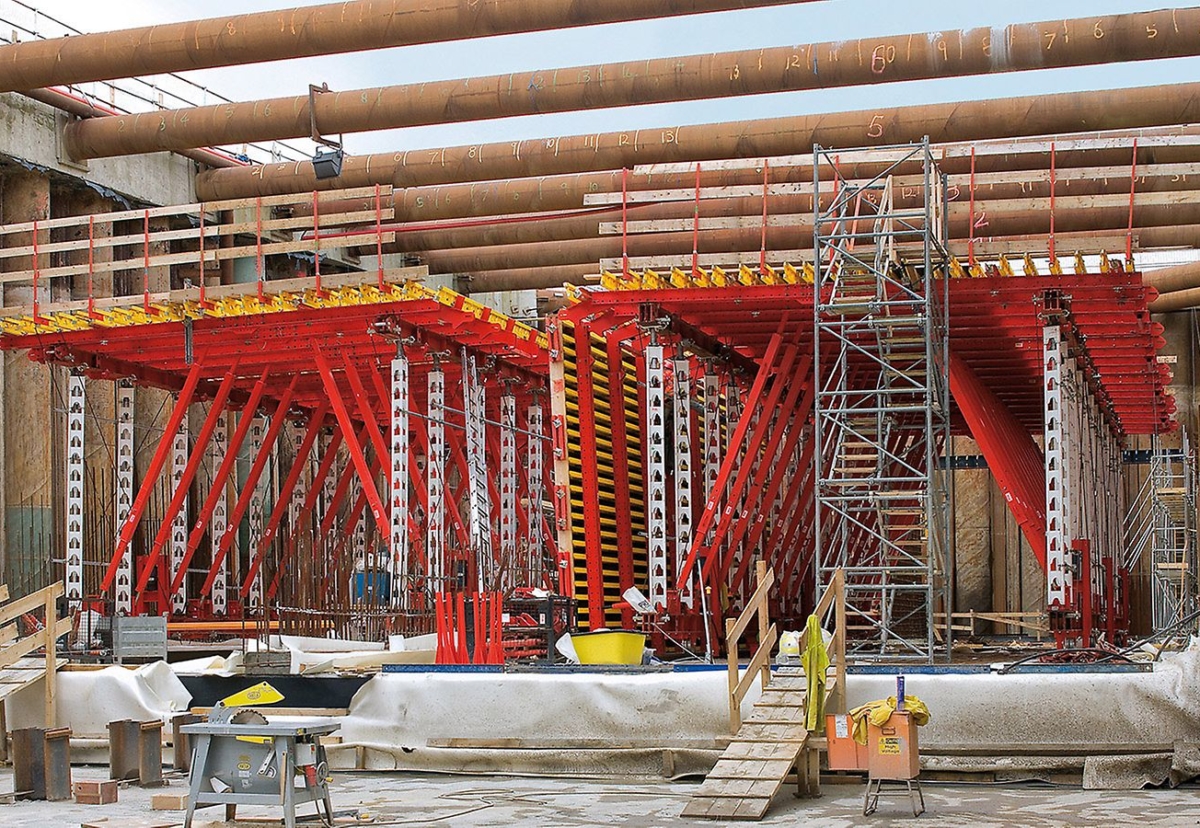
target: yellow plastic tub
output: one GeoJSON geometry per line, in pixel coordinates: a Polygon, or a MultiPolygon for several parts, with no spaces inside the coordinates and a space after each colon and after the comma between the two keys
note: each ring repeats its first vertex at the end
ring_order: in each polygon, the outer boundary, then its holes
{"type": "Polygon", "coordinates": [[[573,634],[570,639],[581,663],[593,665],[605,664],[628,665],[641,665],[646,637],[642,632],[622,630],[601,630],[592,632],[573,634]]]}

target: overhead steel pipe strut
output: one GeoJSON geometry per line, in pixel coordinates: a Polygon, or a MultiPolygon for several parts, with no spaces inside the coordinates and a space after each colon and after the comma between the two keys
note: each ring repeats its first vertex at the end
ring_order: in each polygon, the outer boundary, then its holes
{"type": "Polygon", "coordinates": [[[908,143],[928,137],[931,143],[941,143],[1187,124],[1200,119],[1200,83],[1183,84],[928,105],[561,137],[347,157],[339,178],[317,180],[311,161],[208,171],[196,177],[197,198],[206,201],[383,184],[402,187],[619,169],[640,164],[781,156],[815,143],[836,147],[908,143]]]}
{"type": "Polygon", "coordinates": [[[66,149],[76,159],[306,137],[315,122],[323,133],[336,134],[547,113],[835,87],[1200,55],[1200,7],[1081,19],[863,39],[597,65],[325,93],[108,117],[68,125],[65,135],[66,149]]]}
{"type": "Polygon", "coordinates": [[[343,2],[12,44],[0,48],[0,91],[23,91],[44,87],[208,68],[564,28],[806,2],[815,0],[606,0],[597,3],[566,0],[353,0],[343,2]]]}

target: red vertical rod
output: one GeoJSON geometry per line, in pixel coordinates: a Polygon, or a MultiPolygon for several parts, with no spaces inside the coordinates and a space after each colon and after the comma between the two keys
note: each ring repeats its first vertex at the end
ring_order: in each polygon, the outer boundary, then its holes
{"type": "Polygon", "coordinates": [[[203,203],[200,204],[199,221],[199,300],[201,307],[206,307],[205,263],[206,256],[205,253],[205,208],[203,203]]]}
{"type": "MultiPolygon", "coordinates": [[[[158,584],[161,591],[169,581],[169,570],[165,569],[164,547],[171,534],[173,521],[186,500],[191,483],[203,459],[205,450],[236,381],[236,359],[223,377],[184,469],[182,477],[163,516],[156,536],[139,572],[135,590],[135,602],[140,601],[155,568],[160,568],[158,584]]],[[[164,432],[160,447],[170,447],[179,428],[179,423],[171,423],[164,432]]],[[[157,477],[158,471],[153,469],[153,462],[150,479],[157,477]]]]}
{"type": "MultiPolygon", "coordinates": [[[[297,461],[293,463],[286,478],[277,495],[274,508],[264,529],[257,553],[249,563],[239,594],[243,600],[249,595],[254,580],[273,541],[279,525],[290,504],[292,495],[306,464],[301,458],[307,458],[323,425],[329,409],[329,401],[324,401],[312,412],[305,434],[297,451],[297,461]]],[[[206,584],[204,589],[211,589],[212,584],[206,584]]]]}
{"type": "Polygon", "coordinates": [[[88,314],[89,318],[95,318],[94,274],[94,225],[95,215],[89,215],[88,234],[88,314]]]}
{"type": "Polygon", "coordinates": [[[100,586],[100,592],[106,592],[112,586],[125,551],[129,545],[151,496],[159,474],[172,448],[174,439],[199,382],[203,360],[198,358],[189,373],[166,425],[158,446],[144,477],[125,523],[120,530],[115,551],[100,586]]]}
{"type": "MultiPolygon", "coordinates": [[[[355,436],[353,424],[328,362],[318,345],[313,344],[313,353],[334,413],[343,431],[352,458],[356,467],[378,528],[390,545],[390,529],[385,508],[380,497],[361,446],[355,436]]],[[[373,417],[369,417],[368,431],[378,431],[378,424],[373,417]]],[[[388,452],[380,452],[380,457],[389,457],[388,452]]]]}
{"type": "Polygon", "coordinates": [[[1136,187],[1138,160],[1138,141],[1136,136],[1133,141],[1131,173],[1131,180],[1128,215],[1128,225],[1126,251],[1126,260],[1132,270],[1133,256],[1133,229],[1136,187]]]}
{"type": "Polygon", "coordinates": [[[35,324],[39,323],[41,318],[39,311],[39,289],[40,271],[38,247],[38,219],[33,219],[33,234],[32,238],[33,256],[33,316],[35,324]]]}
{"type": "Polygon", "coordinates": [[[692,549],[679,574],[679,583],[686,583],[691,576],[699,549],[704,545],[704,539],[717,516],[717,504],[737,461],[736,447],[741,445],[749,428],[749,412],[756,406],[765,388],[768,377],[774,367],[776,358],[782,345],[782,329],[786,322],[786,317],[781,324],[781,330],[775,333],[770,340],[744,407],[743,414],[734,430],[729,442],[730,449],[723,460],[712,490],[712,497],[706,505],[703,513],[696,527],[692,549]]]}
{"type": "Polygon", "coordinates": [[[629,274],[628,235],[628,168],[622,168],[622,273],[623,277],[628,278],[629,274]]]}
{"type": "Polygon", "coordinates": [[[150,311],[150,292],[149,275],[150,263],[149,240],[150,233],[149,224],[149,210],[144,210],[144,231],[143,246],[144,260],[143,277],[144,309],[148,314],[150,311]]]}
{"type": "Polygon", "coordinates": [[[697,277],[699,272],[698,259],[698,241],[700,217],[701,173],[701,163],[696,163],[695,190],[695,197],[693,225],[692,278],[697,277]]]}
{"type": "Polygon", "coordinates": [[[1056,258],[1055,241],[1055,210],[1056,188],[1056,144],[1052,141],[1051,146],[1050,187],[1050,221],[1049,244],[1049,254],[1052,266],[1056,258]]]}
{"type": "Polygon", "coordinates": [[[379,184],[375,184],[376,225],[377,249],[378,286],[381,290],[384,286],[384,272],[382,246],[382,218],[381,195],[381,188],[379,184]]]}
{"type": "Polygon", "coordinates": [[[760,275],[765,277],[766,273],[766,256],[768,209],[769,169],[769,159],[764,158],[763,163],[762,217],[760,256],[760,275]]]}
{"type": "Polygon", "coordinates": [[[239,525],[252,500],[257,483],[271,456],[271,450],[276,442],[286,420],[286,414],[294,396],[300,374],[296,374],[275,407],[259,453],[254,459],[227,525],[225,533],[220,539],[218,547],[214,555],[214,564],[201,590],[202,597],[210,592],[215,579],[217,570],[228,554],[239,525]]]}
{"type": "Polygon", "coordinates": [[[300,508],[295,524],[291,526],[290,543],[286,543],[272,582],[265,595],[267,601],[273,600],[277,593],[288,562],[299,541],[300,528],[308,524],[318,498],[324,487],[324,482],[336,460],[337,452],[343,439],[343,432],[340,428],[335,428],[300,508]]]}
{"type": "Polygon", "coordinates": [[[316,292],[320,295],[322,291],[321,282],[319,212],[318,194],[315,190],[312,195],[313,213],[314,260],[314,266],[315,284],[316,292]]]}
{"type": "MultiPolygon", "coordinates": [[[[265,369],[255,384],[237,427],[230,439],[225,456],[221,460],[212,480],[212,484],[198,513],[185,550],[181,565],[170,585],[165,597],[168,601],[179,589],[183,582],[188,568],[205,534],[208,523],[217,505],[226,494],[226,482],[236,463],[241,446],[249,432],[254,417],[261,402],[269,374],[265,369]]],[[[224,557],[214,554],[206,582],[214,580],[224,557]]],[[[169,523],[163,525],[169,529],[169,523]]]]}
{"type": "Polygon", "coordinates": [[[975,253],[975,235],[976,223],[975,216],[976,194],[976,149],[972,144],[970,160],[970,166],[969,197],[970,201],[969,212],[969,227],[968,258],[969,266],[973,268],[976,264],[975,253]]]}
{"type": "Polygon", "coordinates": [[[256,265],[257,287],[257,297],[260,302],[264,299],[265,264],[263,253],[263,232],[262,209],[262,197],[257,197],[256,202],[256,265]]]}

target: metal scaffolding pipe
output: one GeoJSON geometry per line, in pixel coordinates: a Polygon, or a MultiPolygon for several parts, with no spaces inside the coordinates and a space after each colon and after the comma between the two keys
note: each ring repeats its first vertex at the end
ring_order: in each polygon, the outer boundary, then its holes
{"type": "Polygon", "coordinates": [[[0,91],[23,91],[42,87],[306,57],[628,21],[815,1],[811,0],[606,0],[600,3],[565,0],[352,0],[343,2],[10,44],[0,48],[0,91]]]}
{"type": "Polygon", "coordinates": [[[639,164],[778,156],[815,144],[848,147],[905,143],[927,138],[936,143],[1186,124],[1200,119],[1200,83],[1184,84],[798,116],[750,121],[640,130],[347,157],[340,178],[317,180],[311,162],[280,163],[243,169],[208,171],[197,177],[197,196],[205,201],[384,184],[403,187],[618,169],[639,164]]]}
{"type": "Polygon", "coordinates": [[[1162,294],[1148,304],[1148,309],[1154,313],[1163,313],[1174,312],[1191,309],[1200,306],[1200,288],[1195,287],[1162,294]]]}
{"type": "Polygon", "coordinates": [[[1192,262],[1185,264],[1149,272],[1143,275],[1143,283],[1156,289],[1163,296],[1176,292],[1200,287],[1200,262],[1192,262]]]}
{"type": "Polygon", "coordinates": [[[586,66],[324,93],[118,116],[68,125],[63,139],[70,155],[78,159],[305,137],[311,134],[314,122],[323,134],[336,134],[569,111],[949,77],[1200,55],[1200,7],[1078,19],[894,36],[586,66]]]}

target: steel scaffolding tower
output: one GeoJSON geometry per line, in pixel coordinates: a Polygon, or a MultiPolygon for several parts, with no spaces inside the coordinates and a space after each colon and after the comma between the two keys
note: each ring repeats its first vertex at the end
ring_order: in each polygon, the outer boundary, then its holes
{"type": "MultiPolygon", "coordinates": [[[[1154,438],[1150,455],[1150,471],[1140,492],[1136,504],[1127,515],[1125,528],[1128,568],[1133,568],[1144,553],[1150,551],[1152,621],[1155,631],[1165,630],[1200,609],[1196,514],[1195,457],[1185,430],[1179,448],[1165,448],[1158,437],[1154,438]]],[[[1183,635],[1198,628],[1194,621],[1189,628],[1177,631],[1183,635]]]]}
{"type": "Polygon", "coordinates": [[[949,514],[946,479],[939,458],[949,436],[947,255],[944,246],[943,182],[926,141],[920,144],[849,151],[814,149],[815,259],[817,299],[814,303],[815,348],[816,560],[817,595],[830,586],[835,570],[844,568],[852,652],[860,657],[932,660],[937,646],[949,646],[948,624],[939,643],[934,614],[945,610],[949,514]],[[881,171],[871,178],[851,180],[842,173],[841,164],[881,171]],[[907,179],[902,195],[892,176],[907,179]]]}

